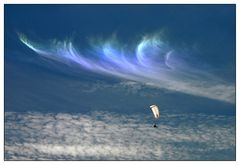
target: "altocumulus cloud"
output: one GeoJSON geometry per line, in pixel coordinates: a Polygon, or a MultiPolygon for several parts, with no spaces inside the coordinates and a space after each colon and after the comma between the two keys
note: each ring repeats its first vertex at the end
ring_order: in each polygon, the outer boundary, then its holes
{"type": "Polygon", "coordinates": [[[147,116],[142,114],[132,115],[126,115],[101,111],[97,111],[85,114],[79,113],[51,113],[29,112],[20,113],[16,112],[5,112],[5,159],[8,160],[235,160],[235,117],[229,116],[194,114],[183,114],[165,115],[160,122],[157,129],[151,127],[151,116],[147,116]]]}

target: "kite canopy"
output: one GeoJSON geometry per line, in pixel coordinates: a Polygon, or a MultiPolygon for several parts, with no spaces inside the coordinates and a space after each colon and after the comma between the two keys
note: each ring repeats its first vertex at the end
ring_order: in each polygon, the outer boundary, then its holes
{"type": "Polygon", "coordinates": [[[150,107],[153,113],[154,117],[155,119],[156,117],[156,119],[160,117],[160,113],[159,108],[157,105],[151,105],[150,107]]]}

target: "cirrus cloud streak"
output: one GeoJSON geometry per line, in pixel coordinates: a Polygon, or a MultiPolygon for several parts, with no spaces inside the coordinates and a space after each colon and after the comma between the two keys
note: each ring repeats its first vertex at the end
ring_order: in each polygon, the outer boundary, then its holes
{"type": "Polygon", "coordinates": [[[140,41],[136,42],[134,47],[131,47],[126,44],[119,43],[116,37],[107,40],[97,39],[91,42],[87,51],[83,51],[80,46],[76,46],[70,41],[63,41],[39,42],[39,43],[28,39],[25,35],[19,34],[20,40],[28,47],[41,56],[69,65],[70,67],[74,66],[78,66],[87,70],[100,74],[112,76],[127,80],[135,81],[156,87],[184,93],[223,101],[231,103],[235,103],[235,85],[212,74],[211,74],[209,70],[203,67],[198,67],[192,60],[191,64],[187,59],[191,59],[191,56],[186,52],[180,50],[176,50],[171,44],[163,40],[160,34],[148,35],[144,36],[140,41]]]}

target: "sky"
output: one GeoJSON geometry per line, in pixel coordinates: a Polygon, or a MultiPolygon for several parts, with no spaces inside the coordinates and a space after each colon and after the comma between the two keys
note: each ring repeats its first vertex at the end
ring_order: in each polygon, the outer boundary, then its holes
{"type": "Polygon", "coordinates": [[[235,123],[236,41],[236,24],[235,5],[5,5],[4,67],[5,129],[5,141],[6,159],[15,160],[23,159],[58,160],[107,160],[111,159],[119,160],[232,160],[235,156],[235,123]],[[151,128],[152,118],[149,108],[151,104],[160,105],[162,119],[158,121],[160,125],[157,131],[153,133],[151,128]],[[146,150],[141,155],[137,155],[136,151],[142,147],[146,150]],[[143,132],[145,136],[139,139],[139,134],[143,132]],[[126,137],[120,133],[125,132],[126,137]],[[18,154],[22,149],[24,153],[18,154]],[[129,140],[135,143],[129,144],[129,140]],[[222,135],[227,138],[223,140],[222,135]],[[57,141],[53,140],[58,137],[57,141]]]}

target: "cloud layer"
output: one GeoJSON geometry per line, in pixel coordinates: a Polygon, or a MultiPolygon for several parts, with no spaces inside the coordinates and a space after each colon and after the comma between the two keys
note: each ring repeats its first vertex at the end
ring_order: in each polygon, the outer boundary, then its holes
{"type": "Polygon", "coordinates": [[[46,58],[66,64],[77,69],[76,66],[100,74],[117,77],[122,79],[134,81],[156,87],[189,94],[223,101],[231,103],[235,103],[235,86],[234,84],[221,79],[210,73],[211,67],[204,67],[200,64],[207,65],[199,59],[193,59],[191,53],[180,49],[176,49],[168,42],[163,39],[159,33],[156,34],[146,35],[139,41],[127,44],[121,43],[114,37],[107,39],[91,39],[88,48],[81,48],[81,46],[76,46],[70,41],[59,41],[55,40],[51,41],[35,42],[28,39],[24,34],[19,34],[20,40],[28,47],[40,55],[46,58]]]}
{"type": "Polygon", "coordinates": [[[231,116],[227,116],[196,114],[187,114],[163,115],[158,124],[158,128],[152,128],[152,115],[147,116],[143,114],[131,115],[126,115],[100,111],[96,111],[88,114],[76,113],[49,113],[27,112],[23,113],[11,112],[5,112],[5,159],[8,160],[235,160],[235,119],[231,116]]]}

